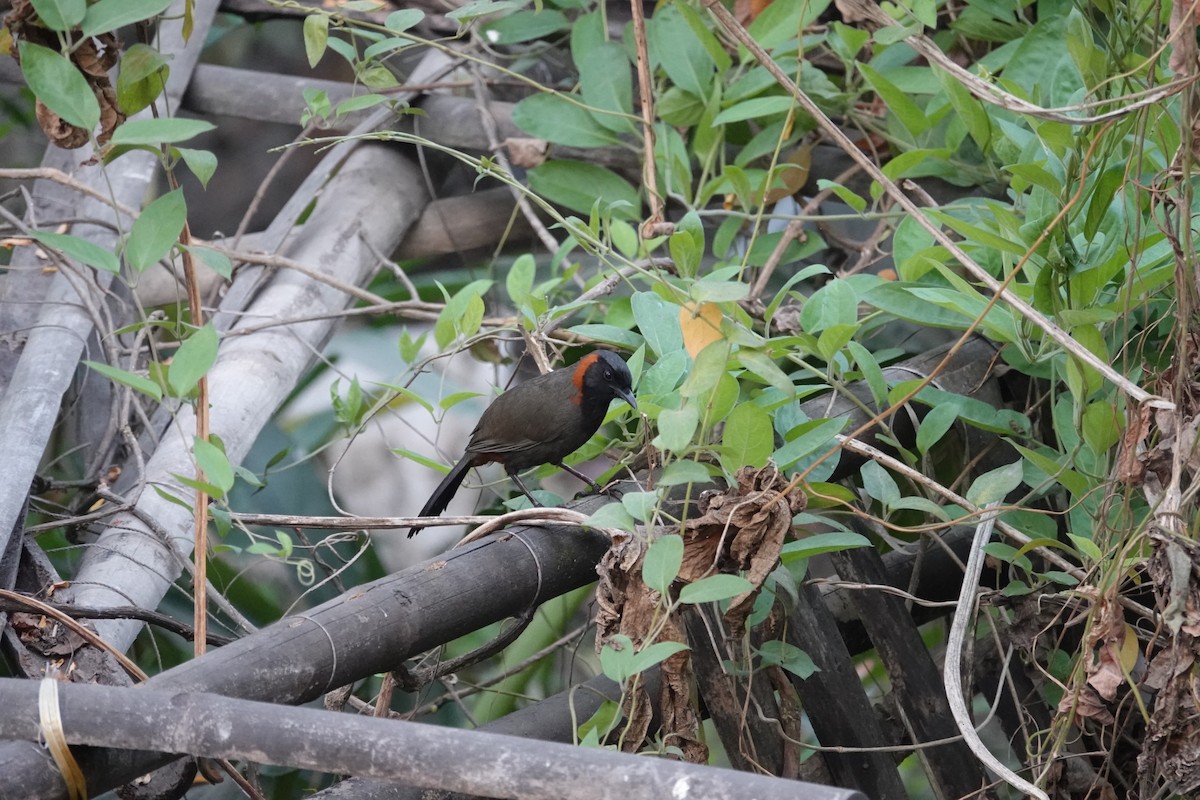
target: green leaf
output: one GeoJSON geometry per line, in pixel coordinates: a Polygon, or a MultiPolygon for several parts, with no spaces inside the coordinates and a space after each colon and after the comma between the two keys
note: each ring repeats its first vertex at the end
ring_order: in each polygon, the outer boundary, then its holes
{"type": "MultiPolygon", "coordinates": [[[[600,124],[588,110],[580,105],[558,96],[549,94],[536,94],[519,101],[512,111],[512,122],[529,135],[554,143],[583,148],[610,146],[619,143],[616,135],[600,124]]],[[[590,202],[585,209],[590,208],[590,202]]]]}
{"type": "Polygon", "coordinates": [[[737,103],[718,114],[713,121],[713,125],[721,125],[750,119],[759,120],[777,114],[785,113],[796,105],[792,97],[776,95],[772,96],[753,98],[737,103]]]}
{"type": "Polygon", "coordinates": [[[474,19],[483,16],[522,8],[525,4],[524,0],[471,0],[446,14],[447,18],[455,21],[461,26],[474,19]]]}
{"type": "Polygon", "coordinates": [[[615,345],[624,349],[635,350],[644,344],[644,339],[638,334],[609,324],[583,324],[570,327],[569,331],[583,338],[615,345]]]}
{"type": "Polygon", "coordinates": [[[232,264],[229,258],[223,253],[208,247],[193,245],[186,248],[190,253],[202,263],[217,274],[226,279],[230,278],[232,274],[232,264]]]}
{"type": "Polygon", "coordinates": [[[689,296],[697,302],[711,302],[715,303],[740,301],[749,294],[750,287],[746,284],[738,281],[707,276],[693,283],[689,288],[689,296]]]}
{"type": "Polygon", "coordinates": [[[303,24],[303,39],[307,58],[311,69],[315,68],[325,53],[328,41],[329,16],[319,13],[312,13],[305,17],[303,24]]]}
{"type": "Polygon", "coordinates": [[[54,31],[65,32],[79,24],[82,20],[86,11],[86,5],[85,0],[31,0],[34,9],[42,23],[48,28],[54,31]]]}
{"type": "Polygon", "coordinates": [[[65,255],[82,263],[107,272],[116,273],[120,271],[119,261],[114,253],[99,246],[76,236],[49,232],[37,231],[31,233],[35,239],[48,246],[60,251],[65,255]]]}
{"type": "Polygon", "coordinates": [[[224,451],[212,442],[198,438],[194,438],[194,454],[199,468],[203,471],[204,479],[210,484],[220,489],[220,494],[214,495],[218,499],[226,494],[234,485],[234,471],[224,451]]]}
{"type": "Polygon", "coordinates": [[[131,115],[149,106],[163,92],[169,73],[168,63],[171,57],[162,54],[148,45],[136,42],[122,54],[121,63],[116,85],[118,104],[124,113],[131,115]]]}
{"type": "Polygon", "coordinates": [[[1102,223],[1114,196],[1126,179],[1127,164],[1123,163],[1112,167],[1103,173],[1096,182],[1090,198],[1083,230],[1086,238],[1090,240],[1094,238],[1102,223]]]}
{"type": "Polygon", "coordinates": [[[165,256],[178,241],[186,220],[187,210],[182,190],[175,190],[154,200],[142,212],[132,225],[124,250],[125,259],[138,272],[143,271],[165,256]]]}
{"type": "Polygon", "coordinates": [[[590,515],[584,524],[596,528],[610,528],[629,532],[633,532],[636,528],[636,521],[620,502],[612,502],[602,506],[590,515]]]}
{"type": "Polygon", "coordinates": [[[697,355],[692,369],[679,390],[680,395],[686,398],[698,398],[703,397],[713,390],[722,376],[726,374],[730,346],[727,340],[719,340],[707,346],[697,355]]]}
{"type": "Polygon", "coordinates": [[[94,93],[83,76],[73,63],[61,54],[47,48],[22,40],[19,44],[21,68],[30,89],[43,104],[66,122],[81,128],[91,133],[100,121],[100,109],[94,93]]]}
{"type": "Polygon", "coordinates": [[[716,574],[687,585],[681,589],[679,597],[680,602],[690,604],[713,602],[732,598],[751,590],[755,587],[751,582],[742,576],[730,574],[716,574]]]}
{"type": "Polygon", "coordinates": [[[887,382],[882,370],[874,354],[858,342],[850,341],[845,345],[853,357],[870,389],[875,403],[882,408],[888,397],[888,391],[887,382]]]}
{"type": "Polygon", "coordinates": [[[372,108],[387,102],[389,99],[386,95],[371,93],[353,96],[339,102],[333,111],[336,116],[340,116],[372,108]]]}
{"type": "Polygon", "coordinates": [[[932,327],[959,329],[967,327],[963,316],[953,311],[937,306],[917,297],[905,284],[885,281],[867,290],[862,298],[865,302],[896,317],[932,327]]]}
{"type": "Polygon", "coordinates": [[[1103,455],[1120,440],[1123,424],[1123,417],[1109,401],[1096,401],[1088,404],[1083,413],[1082,430],[1085,443],[1098,455],[1103,455]]]}
{"type": "Polygon", "coordinates": [[[621,503],[634,519],[640,522],[645,522],[653,518],[660,501],[657,492],[651,491],[640,491],[638,492],[628,492],[622,495],[621,503]]]}
{"type": "Polygon", "coordinates": [[[167,382],[176,396],[185,396],[190,393],[215,362],[218,348],[218,335],[211,322],[191,334],[182,344],[172,357],[167,373],[167,382]]]}
{"type": "Polygon", "coordinates": [[[337,422],[349,429],[355,429],[361,422],[362,416],[366,410],[361,384],[356,376],[351,378],[350,384],[344,398],[340,390],[340,379],[334,381],[330,388],[331,404],[334,410],[334,417],[337,422]]]}
{"type": "Polygon", "coordinates": [[[944,521],[950,521],[949,515],[945,509],[927,498],[919,496],[906,496],[900,498],[891,505],[891,511],[906,510],[915,510],[929,515],[936,519],[944,521]]]}
{"type": "Polygon", "coordinates": [[[764,466],[774,450],[773,432],[771,416],[756,403],[744,402],[735,407],[726,419],[721,448],[721,459],[726,471],[732,474],[744,465],[758,468],[764,466]]]}
{"type": "Polygon", "coordinates": [[[643,560],[642,580],[649,587],[665,597],[669,594],[670,586],[677,576],[682,565],[684,550],[684,543],[681,536],[672,534],[658,537],[650,545],[643,560]]]}
{"type": "Polygon", "coordinates": [[[116,382],[129,387],[148,396],[157,401],[161,401],[163,395],[161,387],[155,382],[147,377],[135,374],[106,364],[90,361],[82,362],[96,372],[116,382]]]}
{"type": "Polygon", "coordinates": [[[704,464],[689,459],[676,461],[667,465],[663,471],[658,481],[658,486],[674,486],[692,483],[705,483],[709,481],[709,472],[704,464]]]}
{"type": "Polygon", "coordinates": [[[452,297],[448,299],[444,308],[438,317],[434,330],[435,340],[440,348],[444,348],[460,336],[468,337],[477,332],[482,318],[483,309],[482,296],[492,287],[492,281],[485,279],[479,279],[468,284],[452,297]]]}
{"type": "Polygon", "coordinates": [[[639,673],[664,661],[674,655],[688,649],[687,645],[680,642],[666,641],[651,645],[636,653],[631,663],[631,674],[639,673]]]}
{"type": "Polygon", "coordinates": [[[676,226],[676,232],[669,237],[669,251],[672,259],[682,275],[693,276],[697,274],[704,252],[705,239],[702,224],[695,211],[689,211],[676,226]]]}
{"type": "Polygon", "coordinates": [[[668,302],[652,292],[636,292],[631,299],[631,305],[635,321],[647,344],[659,359],[683,348],[683,337],[679,320],[679,306],[668,302]]]}
{"type": "Polygon", "coordinates": [[[682,452],[691,444],[693,436],[699,423],[699,413],[695,406],[690,403],[677,410],[665,409],[660,412],[657,422],[658,434],[653,440],[654,447],[676,453],[682,452]]]}
{"type": "Polygon", "coordinates": [[[396,33],[402,33],[412,28],[418,24],[423,20],[425,15],[423,11],[413,8],[399,10],[389,14],[384,23],[385,27],[390,31],[396,33]]]}
{"type": "Polygon", "coordinates": [[[548,161],[528,171],[527,176],[530,188],[550,201],[582,214],[590,214],[597,201],[601,208],[611,205],[614,217],[630,220],[640,215],[641,204],[638,192],[630,183],[609,169],[584,162],[560,159],[548,161]]]}
{"type": "Polygon", "coordinates": [[[939,441],[958,419],[960,409],[958,405],[953,403],[945,403],[933,407],[922,420],[917,433],[916,444],[919,452],[925,454],[935,443],[939,441]]]}
{"type": "Polygon", "coordinates": [[[880,73],[866,63],[857,63],[856,65],[863,76],[890,112],[894,114],[913,139],[928,130],[931,124],[929,117],[911,98],[910,94],[902,90],[880,73]]]}
{"type": "Polygon", "coordinates": [[[760,350],[741,347],[737,353],[738,360],[745,369],[771,386],[788,396],[793,396],[797,389],[792,381],[770,356],[760,350]]]}
{"type": "Polygon", "coordinates": [[[490,41],[503,45],[514,44],[541,39],[570,28],[570,23],[562,12],[554,9],[541,8],[540,10],[523,10],[507,16],[495,18],[486,23],[485,34],[490,41]]]}
{"type": "Polygon", "coordinates": [[[774,458],[781,469],[788,469],[804,458],[818,451],[828,450],[836,444],[835,436],[846,426],[849,417],[845,416],[837,418],[811,421],[795,427],[789,434],[799,432],[775,453],[774,458]]]}
{"type": "Polygon", "coordinates": [[[1068,533],[1068,537],[1076,547],[1080,553],[1084,555],[1089,561],[1095,564],[1100,564],[1104,562],[1104,555],[1100,548],[1088,537],[1068,533]]]}
{"type": "Polygon", "coordinates": [[[900,498],[900,491],[895,481],[887,470],[874,461],[867,461],[860,469],[864,489],[870,497],[880,502],[886,511],[892,504],[900,498]]]}
{"type": "Polygon", "coordinates": [[[716,65],[704,46],[697,38],[679,10],[673,3],[662,8],[647,22],[648,44],[653,61],[665,70],[673,83],[688,92],[700,97],[707,97],[713,80],[716,65]]]}
{"type": "Polygon", "coordinates": [[[793,561],[810,558],[823,554],[842,551],[855,548],[872,546],[870,540],[860,534],[848,531],[836,531],[811,535],[795,541],[789,542],[783,546],[780,557],[782,562],[786,564],[793,561]]]}
{"type": "Polygon", "coordinates": [[[622,683],[634,672],[631,668],[634,655],[634,649],[632,641],[629,636],[622,634],[616,634],[602,646],[599,653],[599,658],[602,672],[605,676],[618,683],[622,683]]]}
{"type": "Polygon", "coordinates": [[[614,700],[604,700],[594,714],[579,727],[578,736],[580,742],[595,742],[594,746],[599,746],[600,740],[607,736],[615,729],[617,724],[623,717],[620,706],[614,700]]]}
{"type": "Polygon", "coordinates": [[[833,361],[839,352],[849,343],[860,328],[860,324],[846,324],[832,325],[821,332],[817,341],[817,352],[828,362],[833,361]]]}
{"type": "Polygon", "coordinates": [[[684,644],[677,642],[661,642],[645,647],[641,652],[635,652],[632,640],[627,635],[617,634],[604,644],[599,655],[602,670],[605,675],[618,683],[622,683],[632,676],[647,669],[688,648],[684,644]]]}
{"type": "Polygon", "coordinates": [[[992,138],[992,130],[991,121],[982,103],[977,99],[961,84],[957,78],[942,70],[934,70],[935,75],[939,78],[948,97],[959,118],[963,121],[971,137],[982,152],[988,152],[992,138]]]}
{"type": "Polygon", "coordinates": [[[155,146],[166,143],[184,141],[207,131],[215,130],[215,126],[207,121],[172,117],[129,120],[116,129],[111,140],[111,145],[148,145],[155,146]]]}
{"type": "Polygon", "coordinates": [[[776,665],[796,675],[803,680],[820,671],[807,653],[799,648],[787,642],[776,640],[771,640],[763,643],[757,650],[764,666],[776,665]]]}
{"type": "Polygon", "coordinates": [[[985,545],[984,551],[987,555],[1018,567],[1028,573],[1033,571],[1032,564],[1027,557],[1020,555],[1018,550],[1011,545],[998,541],[992,541],[985,545]]]}
{"type": "Polygon", "coordinates": [[[630,64],[624,48],[613,42],[603,42],[592,48],[577,60],[579,71],[580,93],[584,102],[599,111],[592,113],[594,120],[605,128],[616,133],[633,133],[638,128],[633,118],[632,87],[630,64]]]}
{"type": "Polygon", "coordinates": [[[834,279],[812,294],[801,310],[800,323],[806,332],[815,335],[832,325],[855,325],[858,321],[858,295],[845,279],[834,279]]]}
{"type": "Polygon", "coordinates": [[[175,148],[191,171],[205,188],[217,168],[218,162],[216,156],[211,151],[198,149],[184,148],[175,148]]]}
{"type": "Polygon", "coordinates": [[[532,256],[526,253],[518,257],[509,268],[505,280],[506,291],[515,306],[523,310],[530,308],[532,297],[531,292],[536,272],[536,264],[532,256]]]}
{"type": "Polygon", "coordinates": [[[995,469],[981,475],[975,479],[966,494],[967,499],[976,506],[982,507],[994,502],[1003,501],[1006,495],[1018,487],[1023,479],[1022,461],[1016,461],[1011,464],[995,469]]]}
{"type": "Polygon", "coordinates": [[[82,24],[82,31],[85,37],[96,36],[100,34],[115,31],[120,28],[140,21],[149,19],[162,13],[171,5],[172,0],[100,0],[88,8],[82,24]]]}
{"type": "Polygon", "coordinates": [[[840,199],[857,212],[861,214],[866,209],[867,201],[863,198],[849,189],[834,181],[822,178],[817,181],[818,188],[821,190],[829,189],[840,199]]]}
{"type": "Polygon", "coordinates": [[[719,73],[726,73],[732,65],[732,58],[718,39],[714,34],[712,28],[707,22],[707,16],[687,4],[677,3],[672,6],[678,10],[689,27],[692,35],[704,48],[709,57],[716,66],[719,73]]]}

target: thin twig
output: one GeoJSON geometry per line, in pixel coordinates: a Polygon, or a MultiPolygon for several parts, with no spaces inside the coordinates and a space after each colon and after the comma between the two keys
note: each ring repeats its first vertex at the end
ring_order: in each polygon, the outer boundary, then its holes
{"type": "Polygon", "coordinates": [[[245,263],[293,270],[311,279],[329,286],[370,304],[385,306],[393,305],[387,299],[352,284],[346,283],[323,272],[318,268],[314,268],[287,257],[273,254],[249,253],[225,247],[215,242],[205,242],[204,246],[223,254],[231,259],[245,263]]]}
{"type": "Polygon", "coordinates": [[[57,169],[43,167],[22,169],[0,169],[0,180],[46,180],[66,186],[92,199],[117,210],[133,219],[137,218],[140,212],[119,202],[57,169]]]}
{"type": "MultiPolygon", "coordinates": [[[[166,630],[190,641],[194,638],[194,629],[182,622],[167,615],[133,606],[116,606],[101,608],[92,608],[38,601],[36,605],[29,600],[35,600],[22,593],[14,592],[0,592],[0,611],[9,612],[17,612],[32,608],[39,610],[44,606],[60,611],[74,619],[136,619],[166,630]]],[[[234,638],[208,633],[208,642],[217,647],[233,642],[234,638]]]]}
{"type": "Polygon", "coordinates": [[[654,119],[654,100],[643,5],[642,0],[630,0],[635,48],[643,134],[642,170],[650,208],[650,214],[639,230],[643,240],[671,234],[674,230],[674,224],[664,222],[664,199],[658,190],[656,169],[654,119]]]}

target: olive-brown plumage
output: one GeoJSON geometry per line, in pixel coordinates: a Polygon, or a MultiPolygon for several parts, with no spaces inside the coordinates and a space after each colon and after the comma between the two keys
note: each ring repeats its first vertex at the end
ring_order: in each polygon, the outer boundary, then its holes
{"type": "MultiPolygon", "coordinates": [[[[573,365],[536,377],[501,394],[483,413],[471,436],[464,455],[439,484],[421,511],[419,516],[437,516],[445,510],[470,468],[493,462],[501,463],[520,490],[536,504],[535,500],[518,476],[519,471],[547,463],[554,464],[591,483],[587,477],[563,464],[563,459],[585,444],[599,429],[612,399],[621,398],[636,408],[629,369],[620,357],[609,351],[594,351],[573,365]]],[[[408,536],[412,537],[421,527],[410,528],[408,536]]]]}

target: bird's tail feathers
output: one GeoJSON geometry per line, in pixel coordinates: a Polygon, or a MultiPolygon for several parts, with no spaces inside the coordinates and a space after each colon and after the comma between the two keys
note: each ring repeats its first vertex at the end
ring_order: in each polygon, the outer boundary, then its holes
{"type": "MultiPolygon", "coordinates": [[[[450,471],[442,480],[432,494],[420,512],[419,516],[438,516],[445,510],[453,498],[469,470],[473,465],[471,455],[467,453],[450,471]]],[[[421,528],[415,527],[409,529],[408,538],[412,538],[421,528]]]]}

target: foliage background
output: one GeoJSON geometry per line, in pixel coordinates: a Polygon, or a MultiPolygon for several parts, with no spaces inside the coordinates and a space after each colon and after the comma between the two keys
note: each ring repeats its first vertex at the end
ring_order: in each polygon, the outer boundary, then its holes
{"type": "MultiPolygon", "coordinates": [[[[979,649],[992,642],[1030,690],[990,746],[1052,796],[1168,796],[1193,787],[1190,676],[1195,646],[1193,514],[1195,249],[1192,243],[1195,45],[1190,11],[1150,2],[759,3],[660,2],[646,20],[645,58],[625,4],[474,2],[451,9],[341,2],[335,10],[227,3],[208,34],[205,60],[305,75],[277,107],[240,112],[252,122],[210,115],[195,84],[178,117],[109,124],[110,108],[133,114],[159,96],[165,63],[135,30],[110,102],[80,71],[78,31],[103,35],[165,11],[167,2],[130,2],[110,20],[111,4],[45,0],[18,34],[23,88],[5,93],[5,143],[26,140],[34,127],[33,95],[63,121],[110,136],[103,175],[146,153],[169,170],[138,219],[92,250],[63,215],[31,219],[19,194],[5,196],[13,247],[54,251],[81,275],[106,275],[98,333],[39,473],[52,481],[27,518],[62,576],[78,576],[97,545],[77,518],[104,502],[152,493],[190,509],[212,497],[211,579],[219,601],[211,622],[227,636],[314,606],[431,551],[397,547],[390,536],[244,524],[234,512],[401,514],[415,509],[443,463],[455,459],[483,397],[521,371],[573,360],[589,346],[611,346],[626,355],[637,381],[638,416],[614,407],[609,426],[577,456],[606,478],[634,475],[639,483],[591,516],[591,525],[660,538],[633,570],[662,601],[633,670],[631,647],[592,654],[589,592],[579,589],[545,605],[505,655],[458,672],[474,699],[428,689],[393,701],[396,711],[432,710],[447,725],[482,724],[598,671],[620,679],[675,656],[655,625],[687,607],[763,589],[750,625],[767,624],[764,634],[734,637],[738,673],[820,680],[807,650],[770,626],[811,585],[836,586],[828,553],[921,551],[995,502],[1000,509],[976,626],[979,649]],[[465,213],[439,212],[452,244],[432,253],[403,244],[354,297],[335,338],[241,458],[197,427],[186,474],[174,485],[130,483],[156,401],[206,408],[206,378],[234,336],[210,321],[221,295],[166,300],[150,288],[159,262],[194,258],[194,289],[215,291],[292,201],[301,222],[323,210],[299,192],[326,149],[345,134],[386,142],[417,164],[411,198],[483,197],[465,213]],[[805,499],[769,572],[756,577],[731,566],[679,589],[687,521],[703,515],[667,502],[771,462],[805,499]],[[978,335],[996,345],[976,382],[953,381],[953,358],[978,335]],[[444,122],[450,99],[462,99],[478,138],[462,143],[463,116],[444,122]],[[383,133],[354,126],[375,112],[399,123],[383,133]],[[109,497],[102,470],[126,463],[109,497]]],[[[132,645],[137,662],[154,673],[190,658],[190,646],[148,627],[132,645]]],[[[894,668],[870,651],[857,662],[871,699],[893,690],[894,668]]],[[[186,619],[194,600],[186,576],[166,596],[162,610],[186,619]]],[[[447,660],[497,636],[499,624],[450,643],[435,656],[447,660]]],[[[932,790],[912,755],[901,770],[913,797],[932,790]]],[[[818,737],[802,724],[785,745],[807,760],[818,737]]],[[[613,704],[580,738],[595,743],[619,720],[613,704]]],[[[269,775],[267,785],[285,794],[315,777],[269,775]]],[[[928,651],[942,658],[943,622],[922,628],[928,651]]],[[[500,511],[504,483],[490,484],[481,506],[500,511]]],[[[251,268],[298,270],[305,253],[251,268]]],[[[355,692],[373,703],[383,679],[369,678],[355,692]]],[[[716,721],[700,739],[736,743],[716,721]]],[[[544,483],[555,504],[576,488],[544,483]]],[[[786,708],[794,694],[776,685],[773,699],[786,708]]],[[[675,754],[668,736],[646,747],[675,754]]]]}

